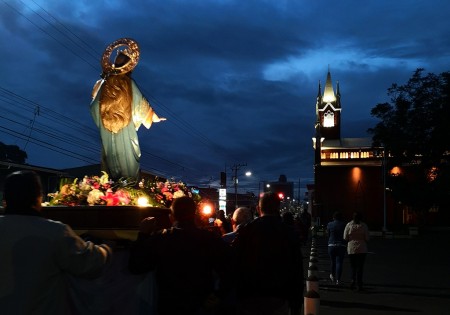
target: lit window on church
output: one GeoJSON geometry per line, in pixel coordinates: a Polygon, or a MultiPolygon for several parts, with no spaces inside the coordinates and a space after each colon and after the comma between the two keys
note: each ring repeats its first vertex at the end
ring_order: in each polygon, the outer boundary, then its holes
{"type": "Polygon", "coordinates": [[[323,127],[334,127],[334,113],[332,111],[328,110],[324,115],[323,127]]]}

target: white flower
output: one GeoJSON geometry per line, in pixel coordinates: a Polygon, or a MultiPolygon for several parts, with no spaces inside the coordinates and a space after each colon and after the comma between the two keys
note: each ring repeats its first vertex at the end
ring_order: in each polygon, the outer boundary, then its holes
{"type": "Polygon", "coordinates": [[[85,191],[90,191],[92,188],[88,182],[87,179],[88,179],[86,175],[83,179],[83,181],[79,183],[79,186],[80,190],[85,191]]]}
{"type": "Polygon", "coordinates": [[[100,200],[100,197],[104,196],[104,193],[101,191],[97,189],[94,189],[90,191],[87,198],[87,202],[90,204],[94,204],[100,200]]]}
{"type": "Polygon", "coordinates": [[[103,185],[107,183],[109,183],[109,177],[107,173],[103,171],[102,170],[103,175],[101,176],[99,181],[101,185],[103,185]]]}
{"type": "Polygon", "coordinates": [[[179,191],[175,191],[173,195],[173,198],[177,198],[185,196],[184,192],[181,190],[177,190],[179,191]]]}

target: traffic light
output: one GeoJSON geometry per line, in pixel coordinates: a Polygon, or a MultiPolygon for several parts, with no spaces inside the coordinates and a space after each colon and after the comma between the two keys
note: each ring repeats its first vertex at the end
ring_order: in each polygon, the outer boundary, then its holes
{"type": "Polygon", "coordinates": [[[280,200],[283,200],[284,199],[284,195],[281,191],[279,194],[278,192],[278,196],[280,200]]]}

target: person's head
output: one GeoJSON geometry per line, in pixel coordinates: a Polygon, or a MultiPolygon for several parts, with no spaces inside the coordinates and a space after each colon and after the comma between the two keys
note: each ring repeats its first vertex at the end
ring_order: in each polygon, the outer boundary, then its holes
{"type": "Polygon", "coordinates": [[[335,213],[334,211],[333,218],[335,220],[341,221],[342,219],[342,213],[340,211],[336,211],[335,213]]]}
{"type": "Polygon", "coordinates": [[[353,222],[358,224],[359,223],[360,223],[362,218],[361,213],[356,211],[356,212],[353,213],[353,222]]]}
{"type": "Polygon", "coordinates": [[[219,210],[218,213],[218,219],[223,220],[225,220],[226,219],[225,212],[224,210],[219,210]]]}
{"type": "Polygon", "coordinates": [[[280,203],[280,199],[278,195],[274,193],[270,192],[267,192],[260,198],[259,203],[259,211],[261,215],[261,216],[268,215],[279,215],[280,203]]]}
{"type": "Polygon", "coordinates": [[[6,207],[9,210],[18,210],[20,211],[32,208],[39,211],[41,209],[42,195],[42,187],[40,177],[34,171],[19,171],[9,174],[5,179],[3,196],[6,207]]]}
{"type": "Polygon", "coordinates": [[[244,224],[250,222],[252,219],[252,214],[250,209],[246,207],[240,207],[236,209],[233,214],[232,219],[233,226],[236,227],[242,224],[244,224]]]}
{"type": "Polygon", "coordinates": [[[171,209],[172,215],[175,221],[194,221],[195,219],[196,209],[196,205],[193,199],[187,196],[182,196],[184,197],[175,198],[173,202],[172,201],[171,209]]]}

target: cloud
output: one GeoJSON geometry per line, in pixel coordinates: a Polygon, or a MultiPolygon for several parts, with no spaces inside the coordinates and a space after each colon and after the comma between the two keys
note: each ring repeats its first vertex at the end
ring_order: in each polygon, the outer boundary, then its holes
{"type": "MultiPolygon", "coordinates": [[[[340,71],[357,71],[376,72],[385,69],[395,69],[404,68],[410,70],[416,69],[418,65],[428,66],[419,59],[396,57],[395,54],[387,55],[380,54],[372,51],[362,51],[353,45],[353,47],[343,46],[339,46],[326,47],[316,50],[311,50],[306,52],[302,55],[289,57],[285,60],[277,61],[267,65],[263,71],[264,78],[268,80],[279,81],[290,81],[294,78],[300,75],[306,75],[310,78],[321,76],[320,69],[324,67],[324,64],[328,64],[333,72],[340,71]]],[[[405,50],[405,47],[398,47],[397,50],[405,50]]]]}
{"type": "MultiPolygon", "coordinates": [[[[401,0],[390,3],[387,11],[384,1],[360,4],[331,1],[320,2],[251,0],[247,1],[188,1],[180,0],[127,2],[123,0],[54,2],[35,0],[30,2],[12,1],[0,3],[0,36],[6,44],[2,48],[5,62],[2,66],[0,88],[16,93],[16,98],[0,89],[0,107],[9,119],[14,119],[17,124],[1,120],[1,125],[11,127],[14,132],[30,133],[30,120],[36,123],[31,135],[56,147],[83,155],[82,160],[33,143],[27,145],[28,163],[51,167],[71,167],[100,161],[100,143],[98,133],[89,112],[91,88],[101,73],[100,58],[107,45],[121,37],[132,37],[139,42],[142,58],[132,75],[159,115],[167,117],[167,121],[139,131],[143,167],[196,184],[207,183],[235,163],[246,162],[254,175],[249,187],[256,187],[257,180],[276,180],[281,173],[289,178],[312,178],[312,140],[318,81],[325,82],[328,66],[331,71],[334,87],[339,81],[342,103],[343,136],[364,136],[369,125],[374,123],[369,110],[387,98],[386,92],[392,83],[404,84],[418,66],[437,73],[448,71],[450,43],[447,14],[450,4],[444,0],[414,1],[401,0]],[[33,115],[39,106],[40,116],[33,115]],[[37,132],[37,126],[46,132],[37,132]]],[[[0,141],[24,146],[27,141],[2,131],[0,141]]]]}

